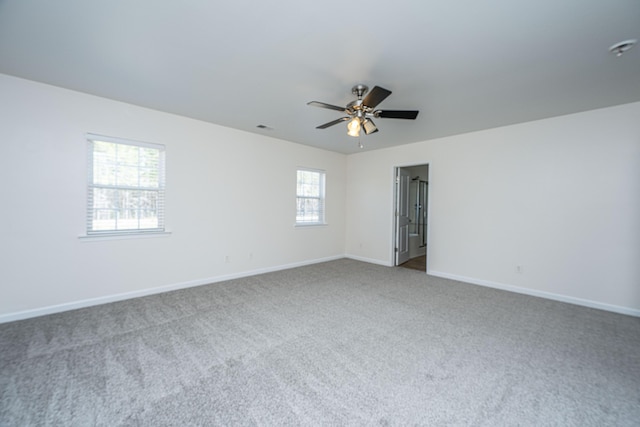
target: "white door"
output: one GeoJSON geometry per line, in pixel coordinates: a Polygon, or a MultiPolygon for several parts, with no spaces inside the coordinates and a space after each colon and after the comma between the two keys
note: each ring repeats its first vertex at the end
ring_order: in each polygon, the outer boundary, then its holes
{"type": "Polygon", "coordinates": [[[395,265],[401,265],[410,259],[409,249],[409,198],[410,174],[408,170],[401,168],[397,168],[396,177],[396,237],[395,248],[396,254],[395,261],[395,265]]]}

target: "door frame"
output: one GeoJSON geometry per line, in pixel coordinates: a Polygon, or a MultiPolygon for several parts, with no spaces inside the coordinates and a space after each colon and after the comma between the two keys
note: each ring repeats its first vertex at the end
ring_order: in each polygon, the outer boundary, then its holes
{"type": "Polygon", "coordinates": [[[428,166],[428,170],[427,179],[428,183],[427,202],[427,215],[426,238],[426,274],[429,274],[430,270],[429,267],[431,258],[430,254],[431,250],[431,216],[433,187],[431,178],[432,174],[433,163],[428,161],[415,163],[398,165],[394,166],[392,170],[393,193],[392,202],[393,200],[392,211],[393,218],[392,222],[391,243],[391,266],[397,266],[396,260],[397,224],[397,217],[396,213],[399,207],[399,197],[398,190],[399,186],[396,179],[398,175],[398,170],[402,168],[409,168],[419,166],[428,166]]]}

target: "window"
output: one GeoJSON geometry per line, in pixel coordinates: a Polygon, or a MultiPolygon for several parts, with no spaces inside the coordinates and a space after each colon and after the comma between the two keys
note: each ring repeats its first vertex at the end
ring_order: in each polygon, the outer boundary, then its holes
{"type": "Polygon", "coordinates": [[[312,225],[325,224],[325,171],[307,169],[297,169],[297,202],[296,225],[312,225]]]}
{"type": "Polygon", "coordinates": [[[88,145],[88,192],[87,235],[136,233],[145,232],[164,232],[164,178],[165,150],[163,145],[139,142],[96,135],[87,135],[88,145]]]}

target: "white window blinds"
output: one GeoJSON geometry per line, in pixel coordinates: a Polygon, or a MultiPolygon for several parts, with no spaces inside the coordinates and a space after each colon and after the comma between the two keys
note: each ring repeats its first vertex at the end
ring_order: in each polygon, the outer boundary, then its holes
{"type": "Polygon", "coordinates": [[[87,234],[96,234],[144,232],[164,232],[165,149],[163,145],[132,141],[119,138],[88,134],[88,187],[87,234]]]}
{"type": "Polygon", "coordinates": [[[320,170],[306,169],[297,169],[297,202],[296,225],[310,225],[325,224],[325,172],[320,170]]]}

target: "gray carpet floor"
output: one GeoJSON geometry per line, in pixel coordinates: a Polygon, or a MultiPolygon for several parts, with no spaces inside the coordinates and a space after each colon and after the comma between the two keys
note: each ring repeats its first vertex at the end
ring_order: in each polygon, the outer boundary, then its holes
{"type": "Polygon", "coordinates": [[[640,319],[587,308],[432,277],[410,269],[384,267],[345,259],[0,325],[0,426],[56,425],[105,426],[128,425],[286,425],[639,426],[640,422],[640,319]]]}

